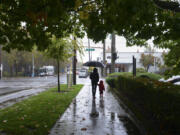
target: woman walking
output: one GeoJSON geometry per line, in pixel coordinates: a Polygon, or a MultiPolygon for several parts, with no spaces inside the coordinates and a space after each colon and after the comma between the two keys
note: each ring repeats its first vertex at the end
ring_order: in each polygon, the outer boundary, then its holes
{"type": "Polygon", "coordinates": [[[97,68],[94,68],[92,74],[91,72],[90,76],[92,87],[92,92],[93,98],[95,98],[96,90],[99,79],[99,75],[97,71],[97,68]]]}

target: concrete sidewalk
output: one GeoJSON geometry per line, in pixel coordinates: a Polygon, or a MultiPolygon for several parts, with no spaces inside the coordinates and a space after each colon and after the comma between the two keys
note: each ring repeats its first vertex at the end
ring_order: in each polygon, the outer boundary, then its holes
{"type": "Polygon", "coordinates": [[[96,98],[95,100],[92,99],[91,86],[90,84],[85,84],[85,85],[77,96],[73,101],[69,107],[56,123],[50,132],[50,135],[139,135],[141,134],[138,129],[135,125],[130,119],[129,114],[122,108],[117,100],[107,88],[107,84],[106,86],[106,90],[104,94],[104,98],[100,100],[99,94],[99,90],[97,87],[96,98]]]}

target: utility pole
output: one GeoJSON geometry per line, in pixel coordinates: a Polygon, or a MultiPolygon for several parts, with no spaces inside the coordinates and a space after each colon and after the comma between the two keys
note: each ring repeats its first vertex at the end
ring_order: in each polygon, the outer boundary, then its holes
{"type": "Polygon", "coordinates": [[[115,41],[115,35],[113,31],[112,36],[111,49],[111,73],[114,73],[115,71],[115,66],[116,54],[115,41]]]}
{"type": "Polygon", "coordinates": [[[1,44],[0,47],[0,81],[2,78],[2,55],[1,44]]]}
{"type": "Polygon", "coordinates": [[[91,61],[90,50],[90,41],[88,37],[88,46],[89,52],[88,50],[89,57],[89,61],[91,61]]]}
{"type": "MultiPolygon", "coordinates": [[[[74,56],[73,56],[73,84],[76,85],[76,63],[77,63],[77,58],[76,58],[77,52],[76,52],[76,47],[74,43],[74,56]]],[[[76,41],[76,38],[74,37],[74,41],[76,41]]],[[[75,42],[74,42],[75,43],[75,42]]]]}

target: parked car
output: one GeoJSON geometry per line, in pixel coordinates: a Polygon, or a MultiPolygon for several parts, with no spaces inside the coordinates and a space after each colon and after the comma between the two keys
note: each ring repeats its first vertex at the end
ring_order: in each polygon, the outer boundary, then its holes
{"type": "Polygon", "coordinates": [[[84,78],[88,77],[88,70],[86,69],[81,69],[79,72],[79,78],[84,78]]]}
{"type": "Polygon", "coordinates": [[[169,78],[166,80],[163,78],[159,80],[159,81],[172,83],[176,85],[180,85],[180,75],[175,75],[177,76],[171,76],[173,77],[169,78]]]}

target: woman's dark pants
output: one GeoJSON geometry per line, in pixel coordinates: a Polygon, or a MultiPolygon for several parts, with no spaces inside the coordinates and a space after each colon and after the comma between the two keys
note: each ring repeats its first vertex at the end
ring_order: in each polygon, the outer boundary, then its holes
{"type": "Polygon", "coordinates": [[[93,97],[95,97],[97,85],[97,83],[92,83],[92,91],[93,97]]]}

